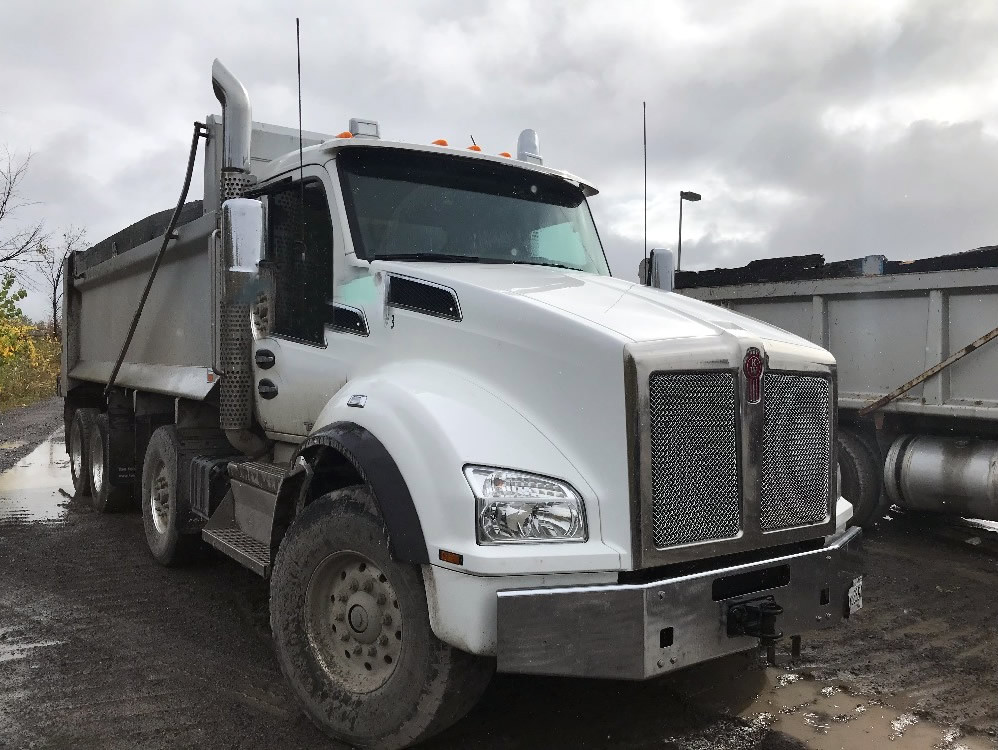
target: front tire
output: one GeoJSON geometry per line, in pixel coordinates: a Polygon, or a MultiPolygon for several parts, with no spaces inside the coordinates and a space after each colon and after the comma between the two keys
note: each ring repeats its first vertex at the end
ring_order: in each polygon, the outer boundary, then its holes
{"type": "Polygon", "coordinates": [[[278,552],[271,582],[271,626],[281,667],[309,716],[332,738],[363,748],[405,748],[444,729],[466,714],[486,689],[493,670],[492,661],[464,653],[437,639],[430,626],[423,580],[418,567],[394,561],[389,551],[386,531],[368,487],[350,487],[330,493],[312,502],[292,525],[278,552]]]}
{"type": "Polygon", "coordinates": [[[150,438],[143,463],[142,484],[142,511],[146,540],[153,557],[164,566],[180,565],[193,559],[201,548],[200,537],[182,532],[188,525],[190,511],[188,501],[178,493],[177,457],[180,444],[175,426],[158,427],[150,438]]]}

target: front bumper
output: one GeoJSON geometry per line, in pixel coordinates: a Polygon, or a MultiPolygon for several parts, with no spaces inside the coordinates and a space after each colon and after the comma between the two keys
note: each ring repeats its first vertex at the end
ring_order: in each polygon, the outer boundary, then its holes
{"type": "Polygon", "coordinates": [[[846,592],[862,571],[859,553],[860,528],[853,528],[832,539],[820,549],[637,585],[611,585],[499,591],[497,606],[497,660],[499,672],[625,679],[645,679],[758,646],[757,637],[729,634],[727,618],[731,606],[771,596],[783,609],[776,626],[787,635],[834,625],[849,614],[846,592]]]}

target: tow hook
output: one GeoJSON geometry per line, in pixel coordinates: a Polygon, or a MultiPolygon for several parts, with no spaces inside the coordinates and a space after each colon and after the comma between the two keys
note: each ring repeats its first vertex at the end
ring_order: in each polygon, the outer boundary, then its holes
{"type": "Polygon", "coordinates": [[[727,632],[729,637],[748,636],[759,638],[760,646],[766,647],[768,661],[775,663],[775,643],[785,635],[776,626],[777,617],[783,613],[783,609],[771,596],[764,599],[744,602],[731,606],[728,611],[727,622],[727,632]]]}

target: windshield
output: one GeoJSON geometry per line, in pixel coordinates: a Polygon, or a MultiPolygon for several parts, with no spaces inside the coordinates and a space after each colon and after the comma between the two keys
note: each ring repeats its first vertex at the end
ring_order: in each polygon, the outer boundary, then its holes
{"type": "Polygon", "coordinates": [[[515,263],[556,266],[609,276],[604,253],[582,190],[564,179],[482,160],[388,148],[353,148],[342,151],[337,159],[356,253],[361,258],[448,262],[515,263]]]}

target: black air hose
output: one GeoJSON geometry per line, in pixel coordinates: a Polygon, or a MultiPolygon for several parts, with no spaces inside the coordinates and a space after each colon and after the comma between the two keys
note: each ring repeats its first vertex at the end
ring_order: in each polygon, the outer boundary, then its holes
{"type": "Polygon", "coordinates": [[[184,184],[176,207],[164,236],[163,243],[155,259],[144,289],[133,318],[127,335],[104,391],[105,398],[110,393],[133,337],[146,301],[162,260],[171,240],[176,238],[175,229],[188,194],[197,151],[198,142],[201,137],[208,138],[208,131],[207,126],[199,122],[194,122],[194,130],[184,184]]]}

